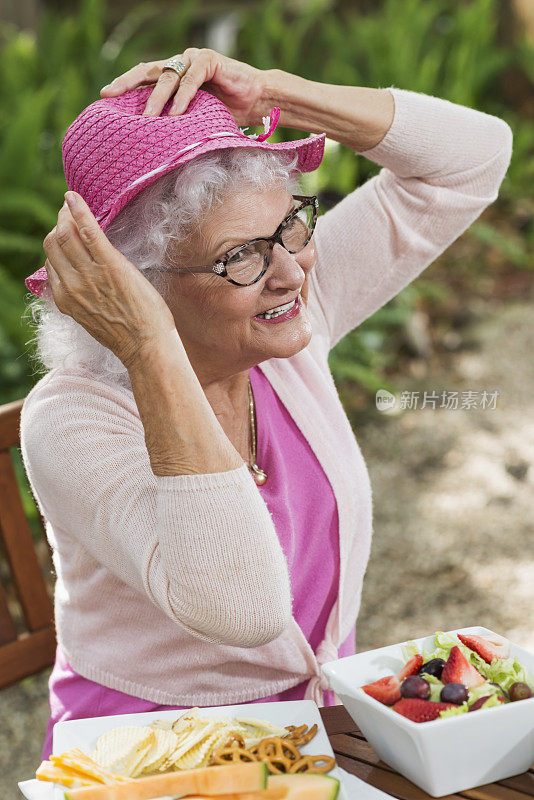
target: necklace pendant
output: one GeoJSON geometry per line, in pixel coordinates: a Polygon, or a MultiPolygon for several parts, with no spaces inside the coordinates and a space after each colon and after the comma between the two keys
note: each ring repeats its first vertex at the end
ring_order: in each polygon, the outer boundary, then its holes
{"type": "Polygon", "coordinates": [[[266,473],[262,470],[255,464],[252,464],[251,467],[253,474],[254,479],[257,485],[262,485],[266,483],[267,477],[266,473]]]}

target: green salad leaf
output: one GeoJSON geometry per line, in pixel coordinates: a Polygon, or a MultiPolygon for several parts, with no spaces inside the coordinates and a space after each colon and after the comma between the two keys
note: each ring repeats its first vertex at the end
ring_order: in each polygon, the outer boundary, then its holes
{"type": "Polygon", "coordinates": [[[402,655],[406,663],[414,656],[421,654],[417,645],[414,641],[409,641],[401,646],[402,655]]]}
{"type": "MultiPolygon", "coordinates": [[[[472,703],[471,698],[471,691],[469,701],[457,706],[446,709],[440,712],[439,717],[442,718],[454,716],[468,712],[472,703]]],[[[481,710],[502,705],[495,695],[491,695],[481,707],[476,710],[481,710]]]]}
{"type": "Polygon", "coordinates": [[[495,659],[489,664],[485,664],[484,675],[489,681],[498,682],[507,692],[514,682],[523,682],[530,686],[534,692],[534,680],[524,667],[514,658],[510,657],[503,659],[495,659]]]}
{"type": "Polygon", "coordinates": [[[500,707],[502,704],[498,699],[497,695],[491,695],[481,707],[479,710],[482,710],[487,708],[496,707],[500,707]]]}
{"type": "Polygon", "coordinates": [[[465,702],[461,705],[451,707],[447,709],[442,710],[439,714],[439,718],[443,718],[450,717],[465,713],[469,711],[469,707],[467,702],[465,702]]]}
{"type": "Polygon", "coordinates": [[[424,674],[424,678],[430,685],[430,695],[429,700],[436,702],[440,702],[440,694],[442,689],[444,685],[436,676],[428,674],[424,674]]]}
{"type": "Polygon", "coordinates": [[[498,688],[487,681],[478,686],[469,688],[469,697],[468,702],[470,705],[482,697],[489,695],[494,696],[497,700],[497,705],[501,704],[497,698],[502,694],[498,688]]]}

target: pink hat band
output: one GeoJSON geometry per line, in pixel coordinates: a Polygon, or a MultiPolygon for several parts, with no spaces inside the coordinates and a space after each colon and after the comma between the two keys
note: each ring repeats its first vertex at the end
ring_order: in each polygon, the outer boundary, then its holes
{"type": "MultiPolygon", "coordinates": [[[[159,116],[142,116],[152,85],[125,92],[117,97],[100,99],[86,107],[68,128],[62,143],[62,154],[67,187],[83,196],[103,231],[128,202],[144,188],[173,169],[203,153],[224,148],[247,147],[294,152],[298,155],[297,172],[314,171],[322,162],[326,133],[315,134],[303,139],[272,144],[266,141],[275,129],[280,116],[280,108],[273,108],[270,117],[264,117],[265,133],[247,135],[237,125],[227,107],[209,92],[199,89],[184,114],[168,116],[174,98],[169,98],[159,116]]],[[[25,284],[32,293],[40,296],[48,279],[44,265],[25,279],[25,284]]]]}

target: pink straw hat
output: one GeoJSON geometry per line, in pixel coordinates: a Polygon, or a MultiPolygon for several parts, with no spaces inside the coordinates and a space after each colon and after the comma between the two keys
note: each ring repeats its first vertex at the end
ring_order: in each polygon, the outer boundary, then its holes
{"type": "MultiPolygon", "coordinates": [[[[298,153],[296,169],[300,172],[311,172],[319,166],[323,158],[326,133],[316,134],[303,139],[279,143],[269,143],[265,140],[272,134],[279,120],[280,108],[273,108],[270,117],[264,117],[265,133],[246,135],[237,125],[227,107],[213,95],[199,88],[184,114],[168,116],[173,97],[168,100],[159,116],[142,116],[152,85],[128,91],[116,97],[100,99],[87,106],[68,128],[62,143],[63,163],[68,189],[76,191],[83,197],[103,230],[127,203],[144,188],[173,169],[203,153],[224,148],[249,147],[298,153]]],[[[44,265],[25,279],[26,286],[34,294],[40,296],[48,279],[44,265]]]]}

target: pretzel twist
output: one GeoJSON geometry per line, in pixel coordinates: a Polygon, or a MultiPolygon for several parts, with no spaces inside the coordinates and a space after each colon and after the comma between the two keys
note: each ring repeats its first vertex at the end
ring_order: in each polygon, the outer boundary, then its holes
{"type": "Polygon", "coordinates": [[[317,732],[317,724],[308,729],[307,725],[295,726],[287,726],[288,734],[282,737],[274,736],[265,738],[248,748],[244,748],[244,738],[239,734],[232,735],[227,741],[226,745],[213,753],[211,764],[222,764],[258,761],[266,761],[269,774],[322,773],[329,772],[335,765],[335,759],[326,755],[302,755],[298,748],[311,740],[317,732]]]}
{"type": "Polygon", "coordinates": [[[255,755],[250,753],[245,749],[238,746],[232,746],[228,747],[224,747],[218,750],[212,755],[212,764],[221,764],[249,762],[253,762],[258,760],[255,755]]]}
{"type": "Polygon", "coordinates": [[[335,760],[333,757],[325,755],[305,755],[291,764],[288,771],[291,774],[308,772],[306,773],[325,773],[330,771],[335,765],[335,760]]]}
{"type": "Polygon", "coordinates": [[[231,735],[224,745],[225,748],[236,747],[243,748],[241,749],[245,750],[245,743],[244,739],[242,735],[238,733],[231,735]]]}
{"type": "Polygon", "coordinates": [[[317,732],[318,728],[317,724],[315,724],[307,731],[307,725],[304,724],[298,727],[294,726],[286,726],[286,729],[290,732],[283,738],[293,741],[296,746],[300,747],[306,744],[314,737],[317,732]]]}
{"type": "Polygon", "coordinates": [[[294,743],[281,737],[271,737],[261,740],[258,744],[256,752],[260,759],[276,757],[288,758],[290,760],[297,760],[301,754],[294,743]]]}
{"type": "Polygon", "coordinates": [[[300,758],[300,752],[292,742],[280,737],[272,737],[261,740],[255,748],[255,754],[258,760],[266,760],[268,769],[271,774],[287,774],[292,763],[300,758]]]}

